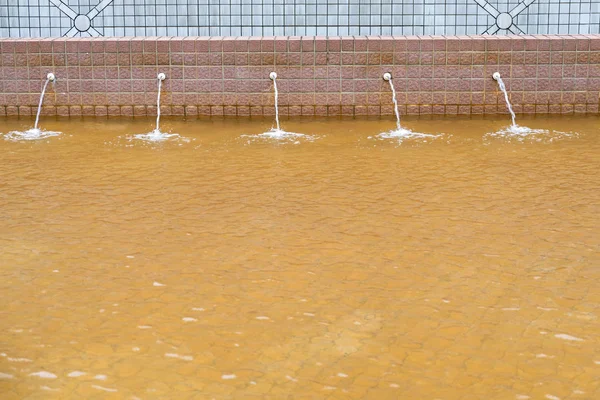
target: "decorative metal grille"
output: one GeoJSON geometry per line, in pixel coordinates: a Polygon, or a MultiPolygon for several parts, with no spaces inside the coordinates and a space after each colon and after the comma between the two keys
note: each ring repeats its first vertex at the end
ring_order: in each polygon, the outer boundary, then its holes
{"type": "Polygon", "coordinates": [[[600,34],[600,0],[348,0],[0,0],[0,37],[112,36],[198,36],[361,35],[414,35],[509,34],[600,34]]]}

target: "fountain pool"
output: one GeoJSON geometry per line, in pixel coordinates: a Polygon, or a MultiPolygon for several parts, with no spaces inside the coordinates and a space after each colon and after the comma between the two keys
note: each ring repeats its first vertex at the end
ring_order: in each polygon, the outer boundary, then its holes
{"type": "MultiPolygon", "coordinates": [[[[156,121],[149,119],[44,119],[44,127],[70,134],[35,142],[0,141],[0,299],[2,306],[0,330],[0,393],[2,398],[131,398],[306,399],[327,397],[349,399],[490,399],[599,398],[598,373],[600,366],[599,320],[600,256],[598,251],[600,122],[598,117],[520,118],[519,122],[535,128],[567,131],[576,126],[580,136],[547,142],[515,142],[499,138],[487,141],[483,135],[507,125],[505,115],[493,119],[403,118],[403,126],[420,133],[446,132],[438,141],[367,139],[394,126],[393,119],[281,119],[285,129],[322,135],[320,140],[298,144],[269,141],[248,142],[240,135],[269,129],[272,119],[161,119],[161,127],[195,139],[187,143],[118,140],[134,132],[149,132],[156,121]]],[[[33,126],[33,120],[1,119],[5,131],[33,126]]]]}

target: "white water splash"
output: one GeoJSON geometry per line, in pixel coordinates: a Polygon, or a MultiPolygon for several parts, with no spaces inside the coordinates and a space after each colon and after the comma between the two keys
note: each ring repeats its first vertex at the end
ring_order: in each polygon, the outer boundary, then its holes
{"type": "Polygon", "coordinates": [[[282,130],[278,128],[272,128],[272,129],[264,133],[256,135],[256,136],[264,138],[275,139],[294,139],[307,137],[308,135],[303,134],[299,133],[289,132],[282,130]]]}
{"type": "Polygon", "coordinates": [[[21,358],[15,357],[17,358],[8,357],[7,360],[13,362],[32,362],[32,360],[30,359],[25,358],[21,358]]]}
{"type": "Polygon", "coordinates": [[[173,133],[174,134],[169,133],[165,133],[155,128],[152,132],[144,134],[136,134],[132,136],[129,140],[135,139],[144,141],[149,142],[163,142],[172,139],[178,140],[179,139],[183,139],[179,134],[173,133]]]}
{"type": "Polygon", "coordinates": [[[241,137],[247,138],[251,141],[262,140],[288,142],[292,142],[295,144],[299,144],[300,140],[309,141],[314,141],[318,136],[303,134],[299,133],[289,132],[276,128],[272,128],[268,131],[260,134],[250,135],[241,135],[241,137]]]}
{"type": "Polygon", "coordinates": [[[531,140],[532,141],[541,141],[546,140],[551,142],[558,139],[567,139],[579,137],[579,134],[575,132],[567,132],[543,129],[537,129],[516,125],[513,125],[503,128],[496,132],[488,133],[484,136],[484,139],[488,138],[499,139],[497,138],[508,139],[513,139],[519,141],[531,140]]]}
{"type": "Polygon", "coordinates": [[[14,375],[9,374],[0,372],[0,379],[13,379],[14,377],[14,375]]]}
{"type": "Polygon", "coordinates": [[[118,390],[116,389],[103,387],[98,385],[92,385],[90,386],[96,389],[108,392],[117,392],[118,390]]]}
{"type": "Polygon", "coordinates": [[[38,372],[35,372],[28,375],[30,376],[34,376],[45,379],[55,379],[58,377],[54,374],[46,371],[42,371],[38,372]]]}
{"type": "Polygon", "coordinates": [[[436,135],[434,134],[429,134],[414,132],[412,130],[404,128],[399,128],[392,131],[380,133],[375,137],[381,140],[388,139],[397,139],[400,144],[405,140],[418,139],[434,139],[438,138],[442,136],[441,134],[436,135]]]}
{"type": "Polygon", "coordinates": [[[234,374],[225,374],[220,377],[224,380],[230,380],[235,379],[238,377],[234,374]]]}
{"type": "Polygon", "coordinates": [[[171,358],[175,358],[187,361],[192,361],[193,359],[193,357],[188,355],[181,355],[174,353],[167,353],[166,352],[165,357],[171,358]]]}
{"type": "Polygon", "coordinates": [[[25,131],[12,131],[4,135],[4,139],[6,140],[15,142],[20,141],[31,141],[44,139],[52,137],[59,136],[62,132],[54,131],[47,131],[36,128],[32,128],[25,131]]]}
{"type": "Polygon", "coordinates": [[[555,334],[554,336],[557,338],[570,341],[583,341],[583,339],[566,334],[555,334]]]}
{"type": "Polygon", "coordinates": [[[81,371],[73,371],[66,375],[69,377],[75,378],[76,377],[80,377],[86,375],[86,373],[81,371]]]}
{"type": "Polygon", "coordinates": [[[536,354],[536,358],[545,358],[552,359],[556,357],[554,356],[550,356],[546,354],[542,353],[538,354],[536,354]]]}

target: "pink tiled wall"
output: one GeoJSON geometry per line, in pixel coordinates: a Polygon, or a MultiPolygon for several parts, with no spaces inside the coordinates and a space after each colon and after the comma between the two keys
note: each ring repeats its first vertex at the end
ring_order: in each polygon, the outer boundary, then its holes
{"type": "Polygon", "coordinates": [[[600,35],[554,36],[369,37],[192,37],[45,39],[0,39],[0,115],[34,115],[42,85],[47,72],[55,72],[58,82],[48,91],[43,112],[48,115],[144,116],[156,114],[156,74],[163,71],[167,76],[161,100],[161,113],[169,115],[274,115],[271,72],[277,71],[281,115],[392,115],[393,111],[389,84],[381,79],[384,72],[392,72],[402,114],[483,114],[506,113],[504,100],[491,76],[498,70],[502,75],[517,113],[598,113],[600,85],[600,35]]]}

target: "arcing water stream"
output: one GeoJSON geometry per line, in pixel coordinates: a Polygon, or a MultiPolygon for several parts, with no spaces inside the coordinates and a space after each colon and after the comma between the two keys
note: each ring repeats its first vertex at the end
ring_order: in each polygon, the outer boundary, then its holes
{"type": "Polygon", "coordinates": [[[163,73],[159,73],[157,76],[158,85],[157,102],[157,109],[156,128],[152,132],[145,134],[137,134],[133,136],[134,139],[138,139],[150,142],[158,142],[165,141],[171,138],[180,138],[179,134],[164,133],[160,131],[160,119],[161,115],[160,106],[161,108],[160,101],[161,96],[162,82],[166,79],[166,75],[163,73]]]}
{"type": "Polygon", "coordinates": [[[496,72],[492,75],[493,79],[497,81],[499,88],[503,93],[507,108],[510,113],[512,122],[511,126],[496,132],[490,133],[486,135],[487,137],[506,138],[514,138],[518,140],[523,140],[527,138],[539,141],[543,138],[551,141],[560,138],[578,137],[578,133],[541,129],[534,129],[524,126],[520,126],[516,124],[516,117],[509,99],[505,84],[499,72],[496,72]]]}
{"type": "Polygon", "coordinates": [[[516,127],[516,119],[515,114],[510,103],[505,85],[503,81],[499,72],[497,72],[493,74],[493,78],[497,81],[500,89],[503,92],[507,107],[511,115],[512,121],[512,127],[516,127]]]}
{"type": "Polygon", "coordinates": [[[388,81],[392,92],[392,100],[394,105],[394,109],[395,113],[397,126],[396,130],[380,133],[382,134],[377,135],[377,138],[384,139],[396,139],[400,142],[406,139],[410,139],[419,138],[423,139],[432,138],[436,138],[442,135],[436,135],[414,132],[412,130],[401,127],[400,119],[400,115],[398,107],[398,103],[395,88],[392,79],[392,75],[389,73],[383,73],[383,80],[388,81]]]}
{"type": "Polygon", "coordinates": [[[272,127],[269,131],[256,135],[242,135],[243,137],[248,138],[261,138],[283,140],[292,140],[297,141],[297,139],[305,139],[311,141],[316,138],[313,136],[299,133],[289,132],[285,131],[280,128],[279,113],[279,96],[276,79],[277,79],[277,72],[271,72],[268,77],[273,81],[274,93],[275,118],[276,124],[275,128],[272,127]]]}
{"type": "Polygon", "coordinates": [[[45,94],[47,87],[50,82],[54,83],[57,79],[53,73],[48,73],[40,97],[34,127],[25,131],[12,131],[5,135],[5,140],[15,141],[28,140],[37,140],[60,135],[61,132],[51,131],[44,131],[38,128],[39,120],[41,112],[43,102],[45,94]]]}

